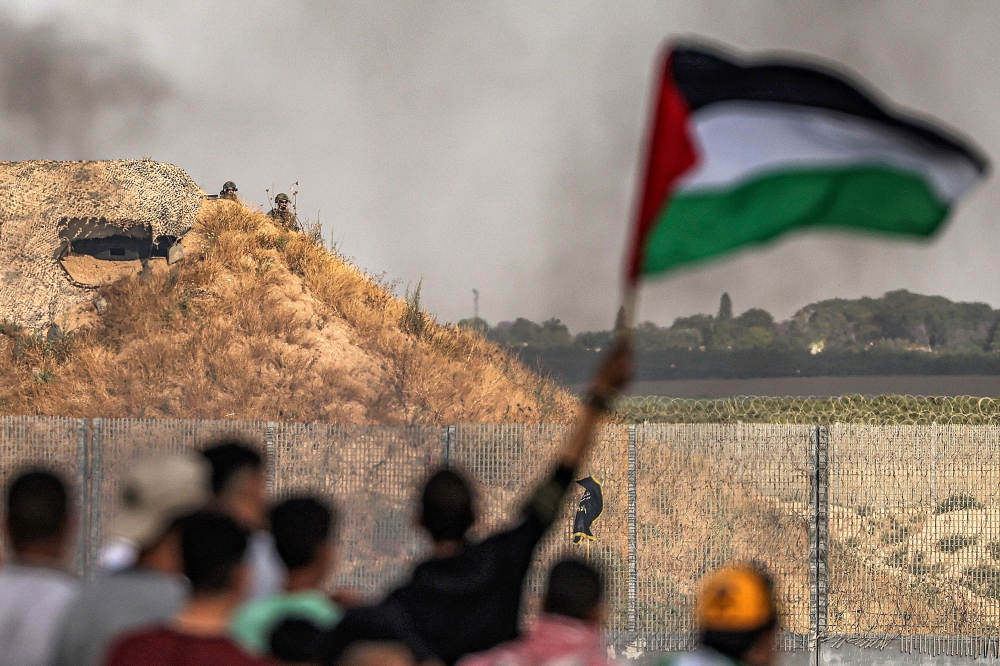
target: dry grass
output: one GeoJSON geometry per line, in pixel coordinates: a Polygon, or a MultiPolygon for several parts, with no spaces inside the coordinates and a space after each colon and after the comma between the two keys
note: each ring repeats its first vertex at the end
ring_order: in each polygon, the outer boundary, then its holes
{"type": "Polygon", "coordinates": [[[653,437],[640,441],[637,460],[638,540],[638,604],[642,611],[642,629],[649,631],[690,631],[694,629],[693,604],[703,575],[728,563],[764,562],[776,579],[777,593],[783,613],[783,629],[796,632],[808,632],[809,567],[807,481],[794,464],[806,452],[781,426],[743,425],[746,447],[733,446],[740,438],[738,426],[692,427],[666,425],[653,437]]]}
{"type": "Polygon", "coordinates": [[[205,203],[196,230],[185,239],[188,259],[170,268],[104,285],[97,296],[107,302],[99,315],[91,304],[71,316],[89,323],[56,340],[9,326],[0,328],[0,414],[256,419],[365,424],[528,423],[569,421],[576,402],[555,384],[538,376],[481,336],[439,323],[390,292],[386,285],[326,249],[309,236],[283,231],[261,214],[232,202],[205,203]]]}
{"type": "MultiPolygon", "coordinates": [[[[828,632],[832,634],[881,635],[996,635],[1000,627],[1000,473],[995,463],[1000,428],[977,426],[894,426],[836,425],[830,435],[828,632]]],[[[694,626],[691,610],[699,579],[707,571],[728,562],[759,560],[775,574],[787,629],[803,633],[809,626],[809,522],[811,501],[808,431],[804,426],[738,425],[653,425],[640,428],[637,468],[639,605],[649,629],[687,630],[694,626]]]]}

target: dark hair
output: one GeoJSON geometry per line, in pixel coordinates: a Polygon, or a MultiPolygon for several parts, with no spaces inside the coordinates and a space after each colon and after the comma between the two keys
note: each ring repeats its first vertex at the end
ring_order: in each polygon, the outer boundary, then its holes
{"type": "Polygon", "coordinates": [[[320,647],[324,634],[318,627],[308,620],[293,617],[283,620],[276,625],[271,632],[269,640],[269,647],[271,655],[281,662],[292,663],[318,663],[320,659],[320,647]]]}
{"type": "Polygon", "coordinates": [[[181,546],[184,572],[191,584],[193,592],[210,594],[225,591],[231,586],[234,570],[243,560],[248,541],[248,533],[228,516],[213,511],[200,511],[185,517],[181,523],[181,546]]]}
{"type": "Polygon", "coordinates": [[[599,571],[583,560],[570,558],[559,561],[551,569],[544,601],[544,608],[546,612],[578,619],[586,619],[604,598],[604,581],[599,571]]]}
{"type": "Polygon", "coordinates": [[[701,637],[701,643],[737,661],[741,661],[745,655],[765,633],[769,632],[777,626],[777,619],[774,618],[762,627],[751,631],[703,631],[701,637]]]}
{"type": "MultiPolygon", "coordinates": [[[[777,627],[779,620],[777,613],[773,613],[770,619],[761,627],[746,631],[732,631],[706,630],[702,632],[700,642],[736,661],[741,661],[745,655],[757,642],[763,635],[777,627]]],[[[766,587],[769,599],[774,599],[774,580],[762,563],[751,561],[746,566],[759,576],[766,587]]]]}
{"type": "Polygon", "coordinates": [[[231,438],[214,441],[202,453],[211,465],[211,484],[213,493],[217,496],[225,490],[228,484],[235,475],[244,470],[258,471],[263,468],[263,460],[260,454],[247,441],[231,438]]]}
{"type": "Polygon", "coordinates": [[[34,542],[59,536],[66,527],[70,511],[68,493],[65,484],[57,475],[45,470],[32,470],[24,473],[15,478],[8,488],[7,497],[7,523],[12,544],[18,547],[34,542]]]}
{"type": "Polygon", "coordinates": [[[320,500],[312,497],[298,497],[285,500],[276,506],[271,512],[270,519],[271,527],[275,540],[276,550],[287,567],[293,569],[304,567],[314,560],[318,547],[331,536],[335,515],[333,509],[320,500]]]}
{"type": "Polygon", "coordinates": [[[428,479],[424,486],[421,497],[421,521],[434,541],[446,541],[462,539],[475,521],[475,517],[472,504],[472,492],[466,479],[456,471],[444,469],[437,472],[428,479]]]}

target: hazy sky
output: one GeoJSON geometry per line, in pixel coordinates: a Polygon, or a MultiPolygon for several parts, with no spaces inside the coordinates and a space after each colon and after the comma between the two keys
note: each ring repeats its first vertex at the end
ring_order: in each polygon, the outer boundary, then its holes
{"type": "MultiPolygon", "coordinates": [[[[655,51],[668,35],[700,34],[749,51],[787,49],[841,61],[901,105],[933,115],[974,139],[996,160],[1000,145],[1000,2],[902,0],[697,0],[649,2],[373,2],[210,0],[140,2],[136,0],[7,0],[0,8],[0,159],[88,159],[150,156],[182,166],[209,193],[231,178],[249,203],[266,204],[265,188],[284,189],[299,180],[299,215],[320,220],[361,267],[407,284],[424,278],[423,302],[444,321],[471,316],[473,287],[481,292],[481,315],[490,320],[559,317],[574,330],[609,327],[616,307],[622,250],[631,219],[634,184],[655,51]]],[[[643,289],[641,317],[662,323],[696,311],[714,312],[722,291],[731,293],[736,311],[763,306],[782,318],[817,298],[868,296],[899,288],[1000,305],[1000,189],[993,178],[965,201],[944,233],[927,245],[827,233],[804,235],[660,280],[643,289]]]]}

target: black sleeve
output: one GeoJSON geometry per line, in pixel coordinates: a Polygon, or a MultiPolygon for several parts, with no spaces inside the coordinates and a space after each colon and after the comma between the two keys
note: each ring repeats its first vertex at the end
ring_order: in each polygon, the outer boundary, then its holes
{"type": "Polygon", "coordinates": [[[522,512],[526,518],[535,520],[547,527],[552,524],[558,515],[567,490],[572,481],[576,471],[560,464],[553,472],[550,477],[541,483],[532,494],[522,512]]]}
{"type": "Polygon", "coordinates": [[[324,636],[319,648],[320,662],[324,666],[332,666],[338,662],[345,651],[354,643],[365,641],[394,641],[404,644],[413,654],[416,662],[441,659],[434,650],[416,631],[405,612],[392,598],[376,606],[369,606],[348,609],[340,622],[324,636]]]}
{"type": "Polygon", "coordinates": [[[479,547],[498,552],[513,571],[527,571],[535,548],[559,514],[567,490],[575,475],[575,471],[565,466],[558,466],[534,491],[527,502],[522,508],[522,519],[516,526],[488,537],[479,547]]]}
{"type": "Polygon", "coordinates": [[[319,658],[319,646],[323,637],[323,632],[310,621],[297,618],[289,618],[281,621],[272,631],[269,639],[270,653],[282,663],[316,663],[319,658]]]}

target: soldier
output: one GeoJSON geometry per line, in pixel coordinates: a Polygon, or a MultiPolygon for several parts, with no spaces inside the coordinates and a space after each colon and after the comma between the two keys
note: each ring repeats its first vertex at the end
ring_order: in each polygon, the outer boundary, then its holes
{"type": "Polygon", "coordinates": [[[279,193],[274,200],[274,207],[269,211],[267,215],[278,224],[290,230],[297,230],[298,226],[298,222],[296,216],[289,208],[290,204],[290,200],[287,194],[283,193],[279,193]]]}
{"type": "Polygon", "coordinates": [[[226,181],[219,195],[220,199],[236,200],[238,189],[233,181],[226,181]]]}

